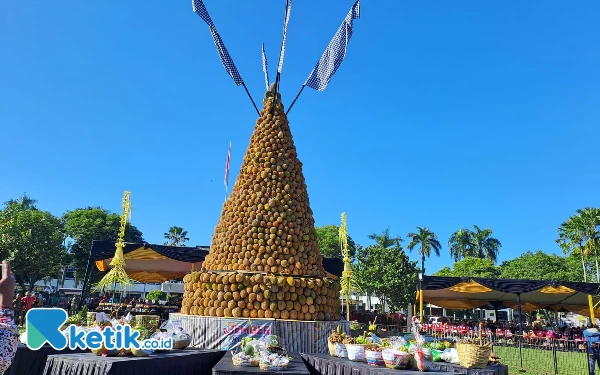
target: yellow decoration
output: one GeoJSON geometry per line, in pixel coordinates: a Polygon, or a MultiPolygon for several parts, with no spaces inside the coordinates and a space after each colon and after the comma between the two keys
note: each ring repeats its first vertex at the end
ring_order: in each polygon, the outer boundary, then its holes
{"type": "Polygon", "coordinates": [[[130,197],[131,193],[129,191],[125,191],[122,202],[122,211],[119,235],[116,245],[116,252],[110,264],[112,268],[92,290],[92,291],[103,290],[108,290],[112,287],[115,287],[117,282],[123,287],[130,286],[133,284],[131,280],[124,269],[126,264],[124,258],[123,249],[125,245],[124,239],[126,226],[131,216],[131,206],[130,197]]]}
{"type": "Polygon", "coordinates": [[[551,294],[568,294],[575,293],[576,291],[570,288],[563,286],[554,287],[550,285],[548,285],[538,290],[542,293],[551,294]]]}
{"type": "Polygon", "coordinates": [[[350,253],[347,239],[348,237],[347,232],[346,213],[342,213],[341,218],[341,225],[339,229],[339,240],[344,264],[344,268],[340,282],[341,282],[341,293],[345,296],[346,310],[346,315],[347,321],[350,321],[349,300],[351,291],[353,290],[360,291],[360,288],[353,276],[351,265],[350,253]]]}
{"type": "Polygon", "coordinates": [[[466,282],[461,282],[453,286],[448,288],[449,290],[460,293],[470,293],[474,294],[481,293],[492,292],[493,290],[482,285],[472,280],[466,282]]]}

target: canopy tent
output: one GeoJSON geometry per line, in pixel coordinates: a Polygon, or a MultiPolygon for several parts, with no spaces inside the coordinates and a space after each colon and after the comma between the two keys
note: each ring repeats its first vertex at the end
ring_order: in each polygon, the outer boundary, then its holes
{"type": "MultiPolygon", "coordinates": [[[[181,247],[142,243],[125,243],[123,251],[126,264],[125,269],[130,278],[140,282],[156,283],[181,278],[191,271],[193,266],[198,271],[201,267],[201,263],[209,251],[209,247],[205,246],[187,247],[181,247]]],[[[83,286],[83,290],[86,290],[87,284],[93,264],[99,271],[104,272],[110,269],[109,265],[116,250],[115,241],[93,241],[83,286]]],[[[340,277],[344,266],[342,260],[337,258],[323,258],[323,266],[330,277],[336,279],[340,277]]]]}
{"type": "Polygon", "coordinates": [[[434,305],[448,309],[461,309],[484,308],[493,309],[514,308],[524,311],[531,311],[544,309],[556,311],[568,311],[587,316],[598,316],[600,312],[595,306],[592,310],[590,295],[597,295],[600,288],[600,284],[596,283],[572,282],[561,282],[536,280],[474,278],[424,276],[421,282],[421,292],[417,292],[417,299],[434,305]]]}
{"type": "MultiPolygon", "coordinates": [[[[191,271],[193,265],[195,269],[200,269],[200,265],[209,251],[209,247],[200,246],[194,247],[181,247],[142,243],[126,243],[123,251],[126,264],[125,269],[130,278],[140,282],[156,283],[181,278],[191,271]]],[[[109,270],[109,265],[115,252],[115,241],[93,241],[90,255],[90,259],[99,271],[104,272],[109,270]]]]}

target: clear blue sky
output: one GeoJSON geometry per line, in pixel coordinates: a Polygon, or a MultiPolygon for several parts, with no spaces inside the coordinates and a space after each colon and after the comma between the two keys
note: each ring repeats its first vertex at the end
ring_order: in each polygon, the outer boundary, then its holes
{"type": "MultiPolygon", "coordinates": [[[[557,226],[578,208],[600,205],[599,187],[600,60],[598,2],[530,1],[489,4],[478,1],[421,1],[365,0],[346,59],[324,93],[306,89],[289,117],[304,172],[317,225],[339,223],[340,212],[347,211],[349,231],[357,243],[368,244],[367,234],[389,228],[403,237],[417,226],[430,226],[444,245],[443,256],[429,261],[428,272],[450,264],[446,242],[452,231],[474,224],[491,228],[503,244],[501,261],[527,250],[559,251],[554,243],[557,226]]],[[[123,190],[132,191],[133,221],[149,242],[162,242],[162,234],[173,224],[188,229],[192,244],[208,246],[224,200],[223,174],[228,142],[233,141],[230,187],[234,182],[257,117],[241,86],[237,88],[221,66],[206,24],[192,11],[191,1],[66,1],[16,0],[0,2],[0,128],[2,132],[0,199],[5,200],[25,192],[39,200],[39,206],[59,216],[68,209],[91,205],[119,212],[123,190]]],[[[204,0],[225,43],[256,101],[265,93],[259,47],[265,42],[274,79],[285,0],[204,0]]],[[[295,0],[289,29],[287,53],[281,85],[284,104],[289,105],[355,0],[295,0]]]]}

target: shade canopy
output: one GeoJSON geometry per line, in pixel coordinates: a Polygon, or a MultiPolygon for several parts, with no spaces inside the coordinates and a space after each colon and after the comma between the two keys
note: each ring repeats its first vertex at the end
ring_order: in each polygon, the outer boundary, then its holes
{"type": "MultiPolygon", "coordinates": [[[[538,280],[445,277],[434,276],[424,276],[421,285],[424,302],[448,309],[462,309],[483,308],[492,309],[517,308],[517,297],[519,293],[521,300],[521,310],[526,311],[531,311],[543,309],[551,309],[555,311],[569,311],[588,316],[590,315],[588,296],[597,294],[600,288],[600,284],[596,283],[570,282],[561,282],[538,280]]],[[[595,315],[599,314],[600,310],[596,310],[595,315]]]]}
{"type": "MultiPolygon", "coordinates": [[[[186,247],[171,246],[143,243],[126,243],[123,251],[126,264],[125,269],[130,278],[140,282],[149,282],[156,283],[181,278],[191,271],[193,265],[196,270],[201,269],[201,265],[210,248],[206,246],[186,247]]],[[[90,258],[98,270],[104,272],[110,270],[109,266],[116,249],[114,241],[93,241],[90,258]]],[[[336,278],[342,275],[343,268],[343,260],[335,258],[323,258],[323,265],[330,277],[336,278]]]]}

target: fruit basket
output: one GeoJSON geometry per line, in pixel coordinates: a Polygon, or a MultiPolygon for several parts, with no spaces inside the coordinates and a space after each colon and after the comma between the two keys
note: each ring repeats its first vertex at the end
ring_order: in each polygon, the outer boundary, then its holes
{"type": "Polygon", "coordinates": [[[409,366],[409,361],[411,357],[409,353],[400,350],[392,349],[384,349],[382,352],[382,357],[387,368],[396,369],[407,369],[409,366]]]}
{"type": "Polygon", "coordinates": [[[382,354],[382,350],[380,348],[366,347],[365,350],[365,356],[367,364],[371,365],[372,366],[385,366],[385,362],[384,362],[382,354]]]}

